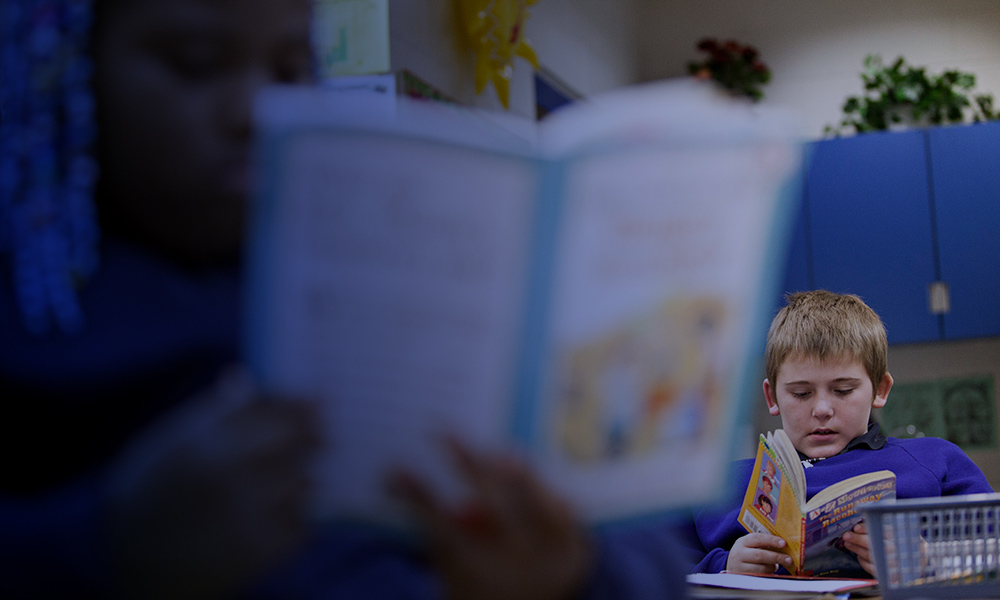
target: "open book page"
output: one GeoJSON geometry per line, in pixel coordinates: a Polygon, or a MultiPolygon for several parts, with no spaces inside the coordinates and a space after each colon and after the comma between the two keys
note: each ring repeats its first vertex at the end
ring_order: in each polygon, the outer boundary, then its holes
{"type": "Polygon", "coordinates": [[[525,293],[527,254],[539,169],[532,161],[516,156],[478,152],[452,145],[341,130],[299,131],[284,142],[282,159],[286,166],[276,184],[268,237],[258,242],[267,246],[268,258],[258,263],[259,277],[268,284],[255,295],[270,317],[257,323],[259,372],[270,387],[319,399],[329,438],[337,450],[322,454],[317,505],[335,507],[340,515],[390,514],[393,508],[383,491],[387,466],[403,467],[430,481],[445,497],[459,493],[448,464],[441,459],[440,436],[447,431],[479,446],[498,447],[506,437],[522,305],[525,293]]]}
{"type": "Polygon", "coordinates": [[[856,476],[833,485],[818,493],[807,505],[805,532],[805,564],[808,574],[816,576],[863,576],[856,558],[844,548],[843,535],[861,521],[863,516],[861,511],[864,504],[895,498],[895,473],[886,470],[856,476]]]}
{"type": "Polygon", "coordinates": [[[773,446],[790,475],[790,481],[801,508],[805,507],[807,498],[805,474],[803,466],[796,449],[787,434],[781,429],[777,429],[773,432],[774,436],[773,446]]]}
{"type": "Polygon", "coordinates": [[[740,356],[749,342],[752,305],[744,302],[739,290],[753,289],[754,257],[764,250],[749,232],[766,230],[767,215],[753,200],[773,193],[747,148],[706,147],[699,149],[666,146],[592,153],[575,159],[565,167],[563,223],[557,239],[548,337],[542,345],[551,351],[547,379],[540,381],[540,395],[555,393],[554,402],[534,402],[537,425],[555,435],[530,436],[539,466],[556,488],[575,498],[587,489],[585,513],[598,518],[639,508],[654,497],[671,495],[687,503],[724,484],[724,473],[710,466],[726,459],[728,448],[713,441],[732,427],[736,412],[725,408],[743,374],[740,356]],[[627,481],[646,481],[631,499],[623,495],[627,481]],[[708,181],[703,167],[711,162],[719,171],[708,181]]]}
{"type": "Polygon", "coordinates": [[[599,519],[641,510],[653,497],[673,497],[683,505],[725,485],[725,471],[710,466],[727,459],[728,447],[713,440],[733,427],[740,411],[726,408],[749,373],[741,356],[752,348],[756,315],[754,292],[770,278],[757,261],[767,251],[770,235],[754,236],[774,225],[775,211],[765,200],[778,196],[797,157],[773,130],[761,137],[763,123],[703,92],[658,93],[654,86],[636,93],[613,93],[557,113],[543,124],[540,136],[543,151],[559,160],[564,170],[558,195],[564,214],[556,236],[547,338],[540,344],[552,354],[538,392],[554,401],[531,403],[539,429],[528,436],[537,465],[556,488],[571,497],[588,497],[584,513],[599,519]],[[641,489],[627,482],[645,481],[641,489]]]}
{"type": "Polygon", "coordinates": [[[862,474],[843,480],[824,489],[811,498],[806,506],[807,511],[838,508],[843,508],[838,513],[854,509],[867,501],[880,501],[884,495],[887,498],[894,497],[895,485],[895,474],[887,469],[874,472],[862,474]]]}
{"type": "MultiPolygon", "coordinates": [[[[688,121],[674,138],[667,131],[625,144],[596,139],[544,157],[499,144],[422,135],[301,110],[297,121],[263,119],[264,188],[255,219],[248,340],[250,362],[269,388],[320,398],[330,448],[318,465],[320,512],[341,518],[398,522],[399,512],[383,491],[386,472],[399,466],[414,472],[447,498],[460,499],[463,489],[439,447],[442,433],[457,435],[479,450],[516,447],[552,486],[591,521],[606,521],[704,501],[722,488],[743,386],[763,330],[764,310],[775,280],[769,256],[783,234],[785,188],[798,169],[798,147],[787,134],[764,134],[748,126],[737,135],[700,136],[688,121]]],[[[453,115],[437,115],[424,130],[455,130],[453,115]]],[[[598,120],[603,109],[577,117],[598,120]]]]}

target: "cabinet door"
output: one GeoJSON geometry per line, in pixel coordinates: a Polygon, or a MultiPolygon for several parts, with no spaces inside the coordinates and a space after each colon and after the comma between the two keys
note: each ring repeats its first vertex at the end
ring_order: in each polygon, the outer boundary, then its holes
{"type": "Polygon", "coordinates": [[[944,332],[947,339],[1000,335],[1000,122],[957,127],[936,128],[929,132],[936,218],[942,278],[950,287],[951,312],[944,317],[944,332]]]}
{"type": "Polygon", "coordinates": [[[923,131],[898,133],[871,133],[854,137],[821,141],[813,144],[811,165],[807,173],[807,186],[810,240],[812,245],[814,285],[837,293],[856,293],[881,316],[886,326],[890,344],[940,339],[938,319],[928,311],[927,287],[935,278],[931,217],[923,131]]]}

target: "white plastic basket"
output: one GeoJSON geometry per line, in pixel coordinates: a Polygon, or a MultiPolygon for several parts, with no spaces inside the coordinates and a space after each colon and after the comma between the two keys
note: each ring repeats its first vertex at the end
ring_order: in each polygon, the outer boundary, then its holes
{"type": "Polygon", "coordinates": [[[1000,549],[997,544],[1000,533],[1000,494],[977,494],[965,496],[889,501],[866,505],[863,510],[870,534],[880,589],[885,600],[924,598],[1000,598],[1000,549]]]}

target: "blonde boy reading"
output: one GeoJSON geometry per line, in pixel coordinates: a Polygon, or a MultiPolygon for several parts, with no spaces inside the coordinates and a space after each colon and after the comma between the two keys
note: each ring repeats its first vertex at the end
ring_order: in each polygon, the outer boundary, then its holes
{"type": "MultiPolygon", "coordinates": [[[[822,290],[789,295],[787,304],[773,320],[767,336],[763,390],[769,413],[781,417],[782,427],[792,441],[805,468],[808,498],[830,485],[856,475],[886,469],[896,473],[897,498],[929,497],[993,492],[979,468],[955,445],[939,438],[899,439],[886,437],[870,419],[871,409],[885,406],[893,381],[887,369],[887,341],[884,327],[878,315],[857,296],[836,294],[822,290]]],[[[737,498],[727,510],[702,510],[695,515],[695,528],[704,556],[694,570],[701,572],[771,573],[791,563],[791,558],[782,552],[784,541],[772,535],[746,532],[737,521],[740,502],[737,498]]],[[[857,578],[874,576],[868,536],[863,522],[844,536],[845,548],[858,559],[857,578]]],[[[736,470],[746,490],[754,460],[740,461],[736,470]]]]}

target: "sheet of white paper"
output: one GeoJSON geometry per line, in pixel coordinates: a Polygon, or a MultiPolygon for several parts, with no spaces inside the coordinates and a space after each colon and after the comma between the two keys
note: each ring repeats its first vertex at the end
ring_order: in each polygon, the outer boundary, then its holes
{"type": "Polygon", "coordinates": [[[384,73],[390,69],[389,0],[313,0],[313,36],[318,65],[321,78],[329,80],[339,76],[384,73]]]}
{"type": "Polygon", "coordinates": [[[743,590],[803,592],[822,594],[845,592],[857,589],[870,588],[877,584],[872,580],[858,579],[806,579],[771,577],[764,577],[733,573],[697,573],[687,575],[688,584],[712,586],[743,590]]]}

